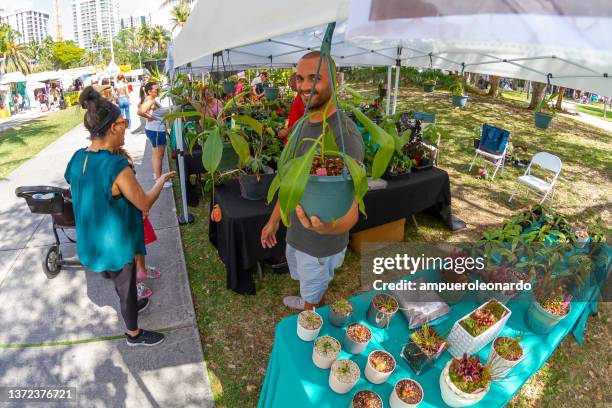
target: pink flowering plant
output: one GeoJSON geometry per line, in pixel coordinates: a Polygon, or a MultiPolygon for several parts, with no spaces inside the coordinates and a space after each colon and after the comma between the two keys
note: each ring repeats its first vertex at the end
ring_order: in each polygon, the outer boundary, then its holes
{"type": "Polygon", "coordinates": [[[483,168],[479,168],[478,173],[480,178],[483,179],[488,179],[489,177],[488,171],[487,170],[483,168]]]}
{"type": "Polygon", "coordinates": [[[461,358],[453,360],[450,366],[449,373],[451,381],[462,391],[468,393],[474,393],[482,391],[486,389],[491,381],[491,377],[490,368],[486,365],[482,364],[478,356],[470,356],[469,358],[465,352],[461,358]]]}

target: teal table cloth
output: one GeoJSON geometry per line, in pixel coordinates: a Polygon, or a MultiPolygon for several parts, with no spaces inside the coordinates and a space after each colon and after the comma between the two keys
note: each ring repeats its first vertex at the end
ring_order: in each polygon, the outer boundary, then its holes
{"type": "MultiPolygon", "coordinates": [[[[349,358],[357,364],[361,371],[360,379],[350,393],[339,395],[332,391],[328,384],[330,371],[317,368],[312,361],[313,342],[302,341],[296,334],[297,314],[280,321],[276,327],[275,339],[259,401],[259,408],[311,407],[324,408],[348,407],[353,396],[360,390],[373,390],[381,396],[385,407],[389,406],[389,397],[396,382],[403,378],[412,378],[419,382],[424,390],[424,400],[419,407],[447,407],[440,394],[439,377],[444,365],[453,357],[446,350],[432,368],[419,376],[414,373],[406,361],[401,358],[400,353],[411,331],[402,313],[397,313],[388,329],[379,329],[367,323],[366,311],[375,292],[371,291],[352,298],[354,313],[350,322],[364,322],[372,331],[372,338],[364,352],[358,355],[349,354],[343,348],[337,359],[349,358]],[[375,385],[365,379],[365,366],[369,352],[383,348],[396,358],[396,368],[386,383],[375,385]]],[[[482,408],[502,407],[507,404],[523,385],[545,362],[568,333],[573,331],[576,338],[581,341],[588,316],[595,311],[600,294],[599,287],[592,287],[587,301],[571,303],[571,312],[548,335],[540,335],[530,332],[525,320],[525,313],[529,306],[528,297],[523,301],[513,301],[506,304],[513,312],[500,335],[522,336],[521,342],[526,354],[525,359],[512,369],[506,378],[492,383],[490,390],[481,402],[472,406],[482,408]]],[[[435,326],[444,336],[449,333],[453,323],[480,305],[474,302],[462,302],[453,306],[450,314],[435,326]]],[[[331,335],[343,343],[346,328],[337,328],[328,322],[328,306],[317,309],[325,321],[319,335],[331,335]]],[[[487,359],[491,343],[477,353],[484,363],[487,359]]]]}

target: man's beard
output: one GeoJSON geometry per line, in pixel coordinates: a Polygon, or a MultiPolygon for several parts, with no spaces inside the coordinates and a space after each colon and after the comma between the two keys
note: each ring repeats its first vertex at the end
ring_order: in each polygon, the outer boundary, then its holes
{"type": "MultiPolygon", "coordinates": [[[[320,92],[316,92],[311,94],[312,95],[311,104],[309,107],[309,111],[323,111],[330,98],[331,94],[327,95],[321,94],[320,92]]],[[[305,102],[303,99],[304,107],[309,102],[307,97],[305,102]]]]}

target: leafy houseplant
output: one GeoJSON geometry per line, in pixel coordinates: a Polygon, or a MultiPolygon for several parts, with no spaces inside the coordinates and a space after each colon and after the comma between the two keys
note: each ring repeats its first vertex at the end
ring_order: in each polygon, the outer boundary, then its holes
{"type": "Polygon", "coordinates": [[[318,334],[323,324],[322,317],[317,313],[311,310],[306,310],[299,313],[297,321],[297,333],[300,338],[305,341],[312,341],[318,334]]]}
{"type": "Polygon", "coordinates": [[[482,364],[477,356],[468,357],[465,353],[461,358],[455,358],[448,362],[440,376],[440,385],[442,397],[445,403],[452,407],[462,407],[475,404],[484,398],[490,387],[492,377],[488,366],[482,364]]]}
{"type": "MultiPolygon", "coordinates": [[[[303,117],[295,126],[279,159],[278,172],[268,192],[268,202],[271,202],[277,191],[281,215],[284,224],[288,226],[288,216],[300,203],[308,216],[317,215],[324,223],[339,219],[347,213],[356,200],[360,211],[365,214],[363,198],[367,190],[367,180],[365,171],[361,164],[345,153],[344,149],[337,146],[334,136],[327,122],[327,111],[334,104],[339,109],[337,100],[333,66],[329,50],[333,25],[330,25],[323,41],[320,63],[325,58],[332,89],[332,96],[323,110],[322,134],[313,140],[301,140],[300,135],[304,121],[308,118],[309,114],[303,117]],[[298,146],[307,141],[304,155],[298,156],[298,146]],[[334,175],[340,171],[342,175],[334,175]]],[[[391,137],[356,108],[350,108],[357,118],[370,133],[374,141],[380,145],[375,157],[372,171],[373,177],[378,178],[384,173],[393,152],[394,142],[391,137]]],[[[314,78],[313,89],[316,85],[317,77],[314,78]]],[[[340,141],[345,135],[340,135],[340,141]]]]}
{"type": "Polygon", "coordinates": [[[499,337],[494,341],[489,353],[487,364],[490,368],[491,374],[493,378],[502,378],[506,376],[508,372],[524,358],[524,351],[520,344],[521,337],[515,338],[507,337],[499,337]]]}
{"type": "Polygon", "coordinates": [[[367,380],[375,384],[382,384],[387,380],[394,370],[396,366],[395,360],[391,354],[382,350],[376,350],[371,352],[366,363],[365,374],[367,380]]]}
{"type": "Polygon", "coordinates": [[[461,78],[457,77],[453,84],[449,87],[452,97],[452,102],[453,106],[458,107],[465,107],[469,96],[466,96],[463,84],[461,78]]]}
{"type": "Polygon", "coordinates": [[[318,367],[322,369],[330,368],[333,363],[336,359],[341,350],[341,346],[338,340],[330,336],[320,336],[315,342],[313,349],[313,356],[312,354],[313,363],[318,367]]]}
{"type": "Polygon", "coordinates": [[[331,367],[329,381],[330,388],[335,392],[339,394],[344,394],[350,391],[358,381],[360,376],[360,369],[356,363],[347,359],[341,359],[334,362],[331,367]]]}
{"type": "Polygon", "coordinates": [[[378,293],[373,297],[367,312],[367,318],[370,323],[376,327],[381,328],[388,327],[393,317],[399,309],[398,301],[391,295],[384,293],[378,293]]]}
{"type": "Polygon", "coordinates": [[[376,392],[369,390],[362,390],[357,392],[353,398],[351,404],[351,408],[383,408],[383,403],[381,398],[376,392]]]}
{"type": "Polygon", "coordinates": [[[391,408],[410,408],[417,407],[424,398],[424,394],[423,389],[419,383],[412,379],[406,378],[397,382],[392,393],[391,394],[389,402],[391,408]]]}
{"type": "Polygon", "coordinates": [[[537,106],[534,114],[535,126],[541,129],[547,129],[550,125],[554,116],[556,115],[556,103],[557,93],[553,93],[548,97],[544,97],[540,103],[537,106]]]}
{"type": "Polygon", "coordinates": [[[436,82],[435,75],[433,71],[427,71],[424,75],[425,80],[423,81],[422,82],[423,88],[425,92],[433,92],[434,88],[435,88],[436,82]]]}
{"type": "Polygon", "coordinates": [[[364,325],[360,323],[353,323],[348,326],[346,332],[344,339],[344,344],[346,351],[352,354],[359,354],[364,351],[372,336],[371,330],[364,325]]]}
{"type": "Polygon", "coordinates": [[[438,358],[447,347],[448,343],[435,329],[427,324],[410,335],[408,343],[403,348],[401,354],[416,374],[419,375],[433,366],[438,358]]]}
{"type": "Polygon", "coordinates": [[[350,318],[353,312],[353,305],[347,300],[343,299],[333,303],[330,307],[330,312],[329,317],[330,321],[334,326],[339,327],[343,327],[347,322],[350,318]]]}

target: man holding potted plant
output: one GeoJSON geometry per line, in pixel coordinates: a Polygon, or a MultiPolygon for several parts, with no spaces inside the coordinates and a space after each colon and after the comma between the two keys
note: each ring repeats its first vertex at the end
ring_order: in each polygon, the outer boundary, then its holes
{"type": "MultiPolygon", "coordinates": [[[[336,269],[342,264],[348,243],[348,231],[358,222],[358,206],[355,200],[348,212],[340,218],[330,222],[324,222],[315,214],[307,214],[299,204],[290,215],[286,239],[287,243],[286,255],[292,278],[300,281],[301,296],[288,296],[282,300],[286,306],[297,309],[309,309],[320,306],[324,303],[324,295],[336,269]]],[[[345,114],[337,110],[333,98],[332,79],[326,67],[327,63],[325,56],[321,62],[321,67],[318,71],[321,54],[317,50],[303,56],[297,64],[296,83],[298,94],[306,107],[309,100],[308,119],[297,125],[302,127],[295,147],[298,155],[303,155],[312,145],[312,141],[321,135],[325,118],[338,147],[343,145],[346,154],[358,161],[364,161],[364,147],[362,138],[355,125],[345,114]],[[341,135],[340,126],[342,126],[343,141],[341,135]],[[313,86],[316,77],[316,85],[313,86]]],[[[280,206],[278,200],[269,220],[262,230],[261,243],[264,248],[270,248],[276,245],[276,235],[281,218],[280,206]]]]}

